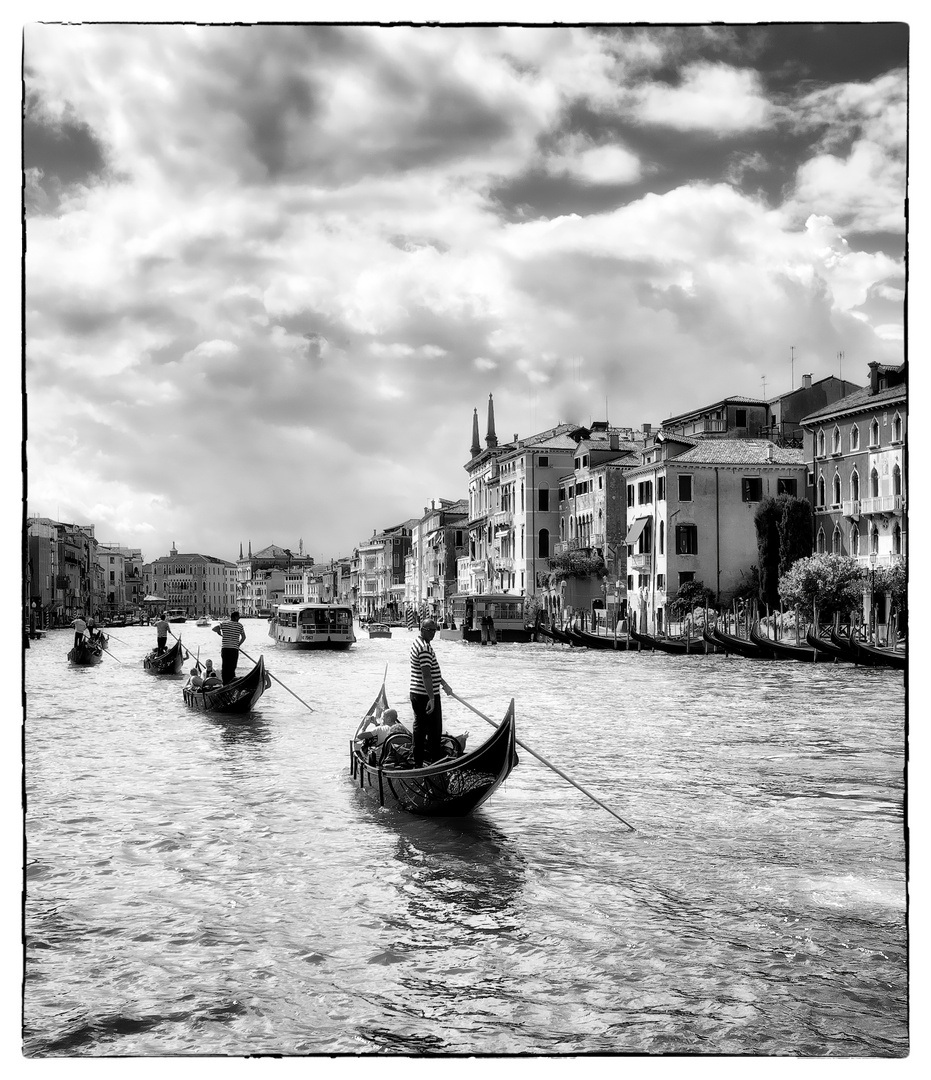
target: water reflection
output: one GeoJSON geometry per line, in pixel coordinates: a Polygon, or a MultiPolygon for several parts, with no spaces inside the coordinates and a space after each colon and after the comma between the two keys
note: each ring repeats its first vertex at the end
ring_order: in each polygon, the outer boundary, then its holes
{"type": "Polygon", "coordinates": [[[221,714],[208,715],[207,719],[211,726],[219,732],[221,745],[229,747],[238,747],[253,744],[268,743],[273,739],[269,721],[259,713],[254,712],[243,716],[225,716],[221,714]]]}

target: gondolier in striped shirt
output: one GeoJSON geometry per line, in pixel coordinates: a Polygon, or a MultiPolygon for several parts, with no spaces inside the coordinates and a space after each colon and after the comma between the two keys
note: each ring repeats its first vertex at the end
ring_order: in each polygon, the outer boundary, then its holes
{"type": "Polygon", "coordinates": [[[410,698],[414,714],[413,731],[413,747],[414,767],[420,767],[428,760],[436,760],[443,756],[441,740],[442,732],[442,709],[438,691],[442,688],[448,695],[453,692],[441,675],[439,664],[431,644],[437,630],[437,623],[430,617],[421,623],[420,630],[411,647],[410,698]]]}
{"type": "Polygon", "coordinates": [[[235,674],[238,661],[240,644],[245,640],[245,632],[240,622],[240,615],[239,611],[233,611],[228,619],[213,627],[213,630],[221,636],[221,672],[222,684],[226,685],[235,680],[235,674]]]}

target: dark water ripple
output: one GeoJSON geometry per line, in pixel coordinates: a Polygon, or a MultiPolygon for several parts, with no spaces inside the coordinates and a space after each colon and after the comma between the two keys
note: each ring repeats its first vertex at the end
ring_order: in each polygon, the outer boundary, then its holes
{"type": "MultiPolygon", "coordinates": [[[[898,1056],[907,1054],[904,847],[904,695],[901,674],[839,666],[599,653],[543,645],[482,647],[439,642],[444,673],[457,691],[495,719],[516,698],[519,736],[638,827],[633,834],[521,750],[522,764],[482,812],[460,822],[421,820],[374,808],[345,778],[348,740],[389,664],[388,694],[403,706],[408,632],[329,656],[275,652],[260,620],[246,620],[248,652],[263,651],[273,673],[317,709],[312,715],[275,683],[248,724],[189,713],[181,703],[180,679],[148,677],[140,662],[152,632],[127,627],[99,669],[69,669],[65,633],[51,634],[27,651],[27,804],[25,1053],[36,1057],[193,1054],[558,1054],[655,1053],[898,1056]]],[[[476,743],[491,731],[482,719],[447,698],[447,727],[476,743]]],[[[214,634],[185,624],[184,641],[216,657],[214,634]]]]}

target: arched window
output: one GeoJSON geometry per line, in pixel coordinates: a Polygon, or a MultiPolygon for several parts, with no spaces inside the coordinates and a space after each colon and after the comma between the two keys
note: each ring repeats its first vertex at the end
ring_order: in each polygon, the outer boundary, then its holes
{"type": "Polygon", "coordinates": [[[874,419],[870,426],[870,446],[878,446],[880,441],[880,429],[878,420],[874,419]]]}
{"type": "Polygon", "coordinates": [[[879,475],[877,470],[875,467],[871,470],[870,477],[870,497],[875,498],[879,498],[879,475]]]}
{"type": "Polygon", "coordinates": [[[859,446],[859,429],[857,425],[853,425],[850,432],[850,449],[853,451],[858,450],[859,446]]]}
{"type": "Polygon", "coordinates": [[[575,519],[570,516],[569,523],[569,538],[571,539],[575,538],[576,534],[575,523],[575,519]]]}
{"type": "Polygon", "coordinates": [[[902,535],[901,528],[897,522],[893,528],[892,537],[892,549],[894,554],[898,555],[902,554],[902,535]]]}
{"type": "Polygon", "coordinates": [[[892,439],[897,442],[902,440],[902,421],[900,415],[897,413],[893,419],[892,426],[892,439]]]}
{"type": "Polygon", "coordinates": [[[664,521],[661,520],[659,524],[659,535],[658,539],[659,547],[659,554],[664,554],[664,549],[665,527],[664,521]]]}
{"type": "Polygon", "coordinates": [[[840,530],[836,525],[832,535],[832,553],[837,554],[842,554],[842,539],[840,530]]]}
{"type": "Polygon", "coordinates": [[[833,480],[833,503],[835,506],[841,504],[841,482],[839,474],[835,473],[833,480]]]}
{"type": "Polygon", "coordinates": [[[854,469],[850,477],[850,493],[851,499],[855,501],[859,500],[859,476],[857,470],[854,469]]]}
{"type": "Polygon", "coordinates": [[[839,427],[835,425],[832,435],[832,453],[839,453],[841,449],[841,435],[839,427]]]}
{"type": "Polygon", "coordinates": [[[875,524],[871,526],[870,535],[870,554],[878,554],[879,548],[879,528],[875,524]]]}
{"type": "Polygon", "coordinates": [[[825,436],[823,431],[819,431],[817,439],[817,452],[819,456],[824,456],[825,452],[825,436]]]}
{"type": "Polygon", "coordinates": [[[849,537],[849,555],[856,557],[859,553],[859,531],[857,525],[855,524],[851,526],[849,537]]]}
{"type": "Polygon", "coordinates": [[[560,517],[559,530],[560,540],[565,540],[565,519],[560,517]]]}
{"type": "Polygon", "coordinates": [[[902,494],[901,487],[901,471],[898,464],[896,463],[893,468],[892,475],[893,495],[899,496],[902,494]]]}
{"type": "Polygon", "coordinates": [[[819,476],[817,488],[817,505],[823,507],[825,504],[825,488],[824,477],[823,476],[819,476]]]}
{"type": "Polygon", "coordinates": [[[549,558],[549,531],[544,528],[539,532],[538,554],[540,558],[549,558]]]}
{"type": "Polygon", "coordinates": [[[825,553],[825,537],[823,528],[820,528],[817,535],[816,548],[818,553],[825,553]]]}

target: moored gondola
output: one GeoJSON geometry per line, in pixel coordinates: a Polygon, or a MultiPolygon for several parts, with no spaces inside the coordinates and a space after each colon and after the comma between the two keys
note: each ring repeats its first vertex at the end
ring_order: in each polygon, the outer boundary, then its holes
{"type": "Polygon", "coordinates": [[[806,634],[806,642],[819,653],[823,653],[836,660],[848,662],[852,662],[852,658],[848,650],[843,650],[834,644],[831,639],[820,636],[813,627],[810,627],[806,634]]]}
{"type": "Polygon", "coordinates": [[[411,766],[411,737],[405,733],[391,734],[380,747],[370,750],[359,743],[358,737],[370,716],[380,717],[388,706],[384,685],[362,721],[350,746],[350,778],[379,805],[425,816],[461,816],[469,813],[484,802],[507,777],[518,762],[515,746],[515,714],[513,698],[502,722],[486,742],[470,753],[459,753],[455,740],[443,736],[447,757],[419,768],[411,766]]]}
{"type": "Polygon", "coordinates": [[[859,654],[856,647],[852,630],[848,631],[848,635],[843,635],[833,626],[830,631],[830,641],[846,661],[865,666],[878,666],[878,662],[867,654],[859,654]]]}
{"type": "Polygon", "coordinates": [[[555,642],[562,644],[576,646],[582,644],[581,640],[574,637],[571,633],[554,626],[552,626],[549,632],[555,642]]]}
{"type": "Polygon", "coordinates": [[[143,660],[143,665],[146,670],[154,674],[180,674],[186,657],[191,654],[181,645],[181,641],[179,637],[168,650],[158,656],[154,651],[146,655],[143,660]]]}
{"type": "Polygon", "coordinates": [[[907,655],[904,651],[872,645],[866,642],[860,641],[851,630],[850,643],[858,658],[858,663],[869,663],[873,666],[881,666],[904,670],[907,666],[907,655]]]}
{"type": "Polygon", "coordinates": [[[265,669],[263,656],[259,655],[257,662],[251,671],[241,678],[215,689],[209,689],[184,687],[183,692],[184,702],[191,707],[203,711],[231,714],[242,714],[251,711],[271,684],[271,679],[265,669]]]}
{"type": "Polygon", "coordinates": [[[70,663],[75,666],[93,666],[102,662],[103,650],[100,645],[91,644],[86,639],[78,645],[76,645],[67,653],[67,658],[70,663]]]}
{"type": "Polygon", "coordinates": [[[714,642],[723,648],[725,652],[737,654],[746,658],[768,660],[773,658],[773,654],[768,651],[764,651],[751,640],[721,630],[715,621],[712,625],[711,632],[714,642]]]}
{"type": "Polygon", "coordinates": [[[759,647],[762,651],[771,653],[773,659],[795,660],[801,662],[833,662],[835,657],[822,650],[815,649],[810,645],[794,644],[765,637],[760,633],[758,623],[754,623],[751,627],[749,632],[751,641],[759,647]]]}
{"type": "Polygon", "coordinates": [[[574,626],[572,633],[575,637],[577,642],[589,648],[618,651],[628,649],[629,645],[627,636],[599,635],[574,626]]]}
{"type": "Polygon", "coordinates": [[[675,638],[652,635],[631,629],[631,637],[645,649],[664,652],[675,655],[704,655],[706,651],[705,647],[706,643],[703,638],[675,638]]]}

